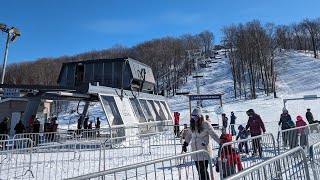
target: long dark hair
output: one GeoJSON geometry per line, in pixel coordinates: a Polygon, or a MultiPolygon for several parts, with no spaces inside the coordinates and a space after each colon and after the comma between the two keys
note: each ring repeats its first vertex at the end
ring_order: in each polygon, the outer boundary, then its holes
{"type": "Polygon", "coordinates": [[[203,130],[202,124],[204,120],[204,118],[201,114],[199,117],[200,118],[196,120],[192,118],[191,117],[190,123],[191,131],[193,132],[197,131],[195,130],[197,129],[199,133],[203,130]]]}

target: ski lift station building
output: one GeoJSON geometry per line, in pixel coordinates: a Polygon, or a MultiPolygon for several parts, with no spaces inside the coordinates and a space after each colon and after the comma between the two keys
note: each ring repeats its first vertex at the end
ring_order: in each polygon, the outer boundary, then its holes
{"type": "Polygon", "coordinates": [[[161,125],[164,123],[168,124],[173,122],[173,118],[167,103],[165,97],[154,94],[155,81],[151,67],[133,59],[129,58],[119,58],[115,59],[103,59],[64,63],[61,69],[58,80],[59,86],[25,85],[19,85],[1,84],[0,88],[12,88],[31,93],[24,93],[24,97],[28,99],[23,118],[24,125],[27,125],[29,116],[37,113],[41,103],[45,100],[72,101],[81,101],[85,103],[82,114],[82,124],[88,112],[90,102],[101,102],[107,120],[107,124],[111,127],[116,126],[126,126],[152,123],[161,125]]]}

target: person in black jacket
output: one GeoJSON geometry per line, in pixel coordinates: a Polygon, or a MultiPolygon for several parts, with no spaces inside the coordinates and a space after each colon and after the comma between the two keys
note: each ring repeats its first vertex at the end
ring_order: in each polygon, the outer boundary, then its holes
{"type": "Polygon", "coordinates": [[[33,135],[33,140],[36,146],[37,144],[38,146],[39,140],[39,134],[38,134],[40,131],[40,122],[38,118],[35,118],[34,122],[33,123],[33,133],[36,133],[34,134],[33,135]]]}
{"type": "Polygon", "coordinates": [[[237,118],[234,114],[234,112],[231,112],[230,121],[231,132],[232,136],[235,136],[237,134],[234,127],[236,118],[237,118]]]}
{"type": "MultiPolygon", "coordinates": [[[[7,117],[6,116],[0,124],[0,141],[3,140],[7,140],[7,136],[5,135],[8,135],[9,131],[8,124],[9,118],[7,117]]],[[[4,149],[6,146],[6,142],[4,142],[0,144],[0,146],[4,149]]]]}
{"type": "Polygon", "coordinates": [[[25,128],[21,120],[16,124],[16,125],[14,129],[15,130],[15,134],[22,134],[25,130],[25,128]]]}
{"type": "Polygon", "coordinates": [[[9,118],[7,117],[6,116],[0,124],[0,134],[8,134],[9,132],[8,124],[9,118]]]}
{"type": "MultiPolygon", "coordinates": [[[[287,109],[285,108],[283,108],[283,112],[280,117],[280,120],[278,124],[280,126],[281,124],[281,130],[291,129],[290,128],[289,122],[292,121],[291,116],[289,114],[287,109]]],[[[282,132],[283,145],[286,146],[287,146],[288,142],[288,139],[290,139],[290,137],[288,137],[288,131],[284,131],[286,132],[282,132]]]]}

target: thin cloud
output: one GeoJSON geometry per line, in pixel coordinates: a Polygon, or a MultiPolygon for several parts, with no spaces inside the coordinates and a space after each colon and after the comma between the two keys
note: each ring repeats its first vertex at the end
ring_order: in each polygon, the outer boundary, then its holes
{"type": "Polygon", "coordinates": [[[131,34],[136,34],[145,32],[148,28],[147,24],[139,21],[134,20],[120,19],[105,19],[103,20],[99,20],[91,22],[86,25],[89,30],[110,35],[114,35],[131,34]]]}

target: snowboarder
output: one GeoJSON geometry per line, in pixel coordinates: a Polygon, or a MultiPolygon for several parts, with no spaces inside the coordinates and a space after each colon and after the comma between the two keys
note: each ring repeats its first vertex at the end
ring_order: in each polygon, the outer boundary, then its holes
{"type": "Polygon", "coordinates": [[[236,134],[235,128],[234,127],[236,118],[237,118],[234,114],[234,112],[231,112],[230,121],[231,132],[232,136],[235,136],[236,134]]]}
{"type": "MultiPolygon", "coordinates": [[[[304,148],[307,146],[308,138],[307,133],[308,135],[308,128],[306,127],[307,128],[302,128],[298,129],[298,133],[300,134],[300,146],[304,148]]],[[[296,127],[300,127],[307,126],[307,123],[303,120],[302,116],[297,116],[296,119],[297,120],[296,123],[296,127]]]]}
{"type": "MultiPolygon", "coordinates": [[[[216,163],[216,171],[218,172],[220,171],[219,162],[220,160],[222,164],[222,168],[223,178],[225,178],[236,173],[238,168],[238,172],[239,171],[243,170],[243,166],[242,166],[240,157],[238,153],[232,146],[233,145],[226,145],[228,146],[223,146],[221,149],[220,155],[217,160],[216,163]],[[237,165],[237,169],[236,167],[237,165]]],[[[225,143],[233,141],[232,140],[232,136],[233,135],[224,133],[220,137],[220,142],[221,146],[225,143]]]]}
{"type": "MultiPolygon", "coordinates": [[[[259,115],[255,113],[253,109],[250,109],[246,112],[249,117],[246,127],[246,130],[250,129],[251,138],[252,137],[253,137],[261,135],[261,134],[266,132],[264,124],[260,116],[259,115]]],[[[256,156],[257,150],[258,152],[260,157],[262,157],[262,149],[260,141],[261,138],[257,138],[252,140],[253,146],[253,156],[256,156]]]]}
{"type": "MultiPolygon", "coordinates": [[[[237,137],[236,135],[236,139],[237,141],[240,137],[240,140],[245,139],[249,138],[248,137],[248,131],[246,130],[245,129],[241,124],[238,128],[239,131],[237,137]]],[[[239,150],[240,153],[245,152],[247,154],[249,154],[248,143],[246,142],[240,142],[238,146],[239,150]],[[243,151],[243,146],[245,147],[245,151],[243,151]]]]}
{"type": "Polygon", "coordinates": [[[77,128],[79,131],[82,127],[81,121],[82,117],[83,116],[80,116],[77,123],[77,128]]]}
{"type": "MultiPolygon", "coordinates": [[[[290,129],[289,122],[292,121],[291,117],[288,112],[288,110],[284,107],[282,111],[282,114],[280,116],[280,120],[278,124],[280,126],[281,124],[281,130],[285,130],[290,129]]],[[[283,145],[286,146],[288,145],[288,132],[290,131],[286,131],[282,132],[282,135],[283,145]]]]}
{"type": "Polygon", "coordinates": [[[228,124],[228,118],[227,118],[225,113],[223,113],[222,116],[222,121],[225,132],[226,131],[228,124]]]}
{"type": "Polygon", "coordinates": [[[180,113],[178,112],[174,112],[174,133],[176,137],[179,137],[180,130],[179,129],[180,115],[180,113]]]}
{"type": "Polygon", "coordinates": [[[93,127],[93,122],[91,120],[88,127],[88,129],[92,129],[93,127]]]}
{"type": "MultiPolygon", "coordinates": [[[[212,138],[218,143],[220,142],[219,137],[215,132],[212,126],[206,121],[205,120],[202,114],[202,112],[199,108],[195,108],[192,112],[191,116],[190,125],[190,131],[187,136],[186,135],[185,141],[182,147],[182,151],[185,152],[187,151],[187,147],[191,141],[191,147],[192,151],[200,150],[204,150],[208,151],[209,154],[212,155],[212,151],[211,138],[212,138]]],[[[192,157],[195,162],[198,173],[199,176],[201,180],[209,179],[209,174],[207,170],[208,166],[208,162],[207,158],[203,155],[194,155],[196,156],[192,156],[192,157]]]]}

